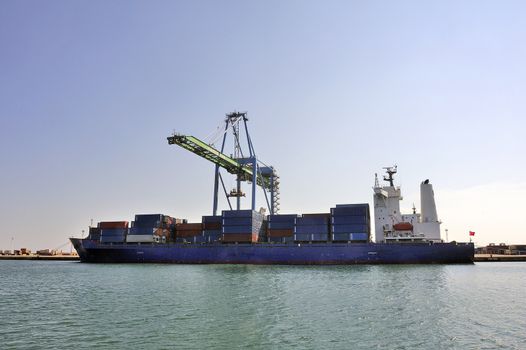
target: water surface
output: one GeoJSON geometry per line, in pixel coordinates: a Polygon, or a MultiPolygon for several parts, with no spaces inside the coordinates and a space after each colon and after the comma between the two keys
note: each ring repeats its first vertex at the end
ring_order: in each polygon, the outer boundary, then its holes
{"type": "Polygon", "coordinates": [[[478,263],[474,265],[340,266],[323,267],[220,265],[165,265],[85,264],[74,262],[0,261],[0,348],[11,349],[175,349],[494,349],[526,349],[526,263],[478,263]]]}

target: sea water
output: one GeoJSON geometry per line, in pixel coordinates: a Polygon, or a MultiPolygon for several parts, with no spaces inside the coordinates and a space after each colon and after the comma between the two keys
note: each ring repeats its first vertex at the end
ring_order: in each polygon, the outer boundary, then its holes
{"type": "Polygon", "coordinates": [[[0,261],[0,349],[318,349],[526,349],[526,263],[487,262],[468,265],[293,266],[117,264],[89,264],[74,262],[0,261]]]}

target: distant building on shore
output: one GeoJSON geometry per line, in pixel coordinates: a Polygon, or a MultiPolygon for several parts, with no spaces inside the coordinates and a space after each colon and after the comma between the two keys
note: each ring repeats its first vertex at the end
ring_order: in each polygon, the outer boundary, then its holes
{"type": "Polygon", "coordinates": [[[526,255],[526,244],[519,245],[519,244],[508,245],[504,243],[497,244],[491,243],[487,246],[483,247],[479,247],[475,249],[475,254],[485,254],[508,255],[526,255]]]}

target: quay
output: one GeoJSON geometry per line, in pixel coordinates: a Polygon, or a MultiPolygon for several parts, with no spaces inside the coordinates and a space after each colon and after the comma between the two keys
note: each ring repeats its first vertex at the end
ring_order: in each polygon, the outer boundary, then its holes
{"type": "Polygon", "coordinates": [[[522,254],[521,255],[499,254],[475,254],[474,257],[474,261],[477,262],[509,262],[526,261],[526,255],[522,254]]]}

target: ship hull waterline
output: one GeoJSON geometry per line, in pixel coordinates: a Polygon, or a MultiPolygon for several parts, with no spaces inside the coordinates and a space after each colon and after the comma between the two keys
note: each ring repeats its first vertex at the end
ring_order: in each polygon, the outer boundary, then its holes
{"type": "Polygon", "coordinates": [[[222,244],[218,243],[202,244],[180,244],[176,243],[160,244],[134,244],[124,243],[102,244],[96,241],[72,238],[71,241],[79,255],[81,262],[98,263],[159,263],[182,264],[246,264],[269,265],[343,265],[366,264],[442,264],[473,263],[474,257],[474,245],[470,243],[463,244],[445,243],[391,243],[387,244],[367,243],[306,243],[284,244],[222,244]]]}

